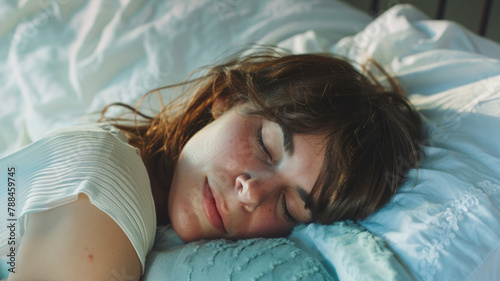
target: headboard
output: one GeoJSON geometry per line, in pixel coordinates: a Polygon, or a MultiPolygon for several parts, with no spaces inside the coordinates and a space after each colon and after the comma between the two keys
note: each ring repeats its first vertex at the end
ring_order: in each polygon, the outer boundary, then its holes
{"type": "Polygon", "coordinates": [[[349,4],[368,12],[375,17],[396,4],[410,4],[421,10],[432,18],[450,20],[457,22],[461,24],[480,35],[495,41],[500,42],[500,30],[493,27],[500,26],[500,19],[491,16],[491,15],[500,13],[500,6],[499,1],[487,0],[479,1],[457,0],[452,1],[442,0],[420,0],[416,1],[412,0],[343,0],[349,4]]]}

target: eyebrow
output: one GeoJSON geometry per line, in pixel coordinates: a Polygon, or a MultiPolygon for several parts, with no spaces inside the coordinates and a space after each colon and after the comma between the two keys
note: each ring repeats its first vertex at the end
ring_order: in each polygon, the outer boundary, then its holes
{"type": "MultiPolygon", "coordinates": [[[[286,153],[290,156],[292,156],[294,152],[294,150],[293,133],[286,126],[280,125],[280,127],[283,133],[283,145],[286,153]]],[[[304,188],[296,184],[295,188],[298,193],[301,200],[306,204],[308,200],[310,195],[309,194],[304,188]]],[[[311,207],[305,209],[309,209],[312,213],[312,216],[315,217],[315,212],[311,207]]]]}
{"type": "Polygon", "coordinates": [[[295,187],[299,195],[299,196],[304,203],[306,203],[308,199],[309,195],[305,189],[304,190],[301,186],[297,186],[295,187]]]}
{"type": "MultiPolygon", "coordinates": [[[[306,204],[308,200],[310,195],[307,192],[307,191],[300,186],[296,185],[295,188],[298,193],[301,200],[306,204]]],[[[314,207],[312,206],[305,206],[305,209],[311,211],[311,217],[314,219],[316,216],[316,211],[314,207]]]]}
{"type": "Polygon", "coordinates": [[[280,125],[280,127],[283,133],[283,146],[285,150],[289,156],[292,156],[294,152],[293,133],[285,126],[280,125]]]}
{"type": "MultiPolygon", "coordinates": [[[[293,133],[288,128],[288,127],[280,125],[283,135],[283,146],[285,150],[285,151],[289,156],[290,157],[293,155],[294,151],[293,133]]],[[[301,200],[305,203],[307,202],[309,195],[305,189],[298,185],[294,187],[297,191],[301,200]]]]}

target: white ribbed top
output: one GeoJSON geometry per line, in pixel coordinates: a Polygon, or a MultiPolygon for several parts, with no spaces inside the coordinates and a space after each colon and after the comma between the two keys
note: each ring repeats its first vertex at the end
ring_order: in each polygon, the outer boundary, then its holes
{"type": "MultiPolygon", "coordinates": [[[[23,234],[30,213],[48,210],[77,200],[79,193],[85,193],[89,198],[91,203],[110,216],[121,228],[129,238],[139,257],[144,273],[145,258],[153,245],[156,227],[155,209],[147,171],[141,159],[139,150],[129,145],[125,136],[116,128],[108,124],[95,124],[68,128],[59,130],[0,160],[0,206],[6,206],[0,209],[0,224],[10,225],[8,219],[17,218],[16,226],[16,246],[23,234]],[[15,181],[15,216],[11,218],[8,212],[8,169],[12,167],[16,168],[13,177],[15,181]]],[[[5,255],[10,247],[8,238],[11,234],[7,227],[3,225],[0,229],[0,254],[5,255]]]]}

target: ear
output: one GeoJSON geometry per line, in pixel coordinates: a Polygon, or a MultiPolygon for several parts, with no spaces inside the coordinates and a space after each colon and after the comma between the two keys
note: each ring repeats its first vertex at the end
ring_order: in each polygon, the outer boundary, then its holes
{"type": "Polygon", "coordinates": [[[223,97],[219,96],[213,101],[211,109],[212,115],[214,119],[216,119],[222,115],[225,111],[226,109],[226,105],[227,97],[223,97]]]}

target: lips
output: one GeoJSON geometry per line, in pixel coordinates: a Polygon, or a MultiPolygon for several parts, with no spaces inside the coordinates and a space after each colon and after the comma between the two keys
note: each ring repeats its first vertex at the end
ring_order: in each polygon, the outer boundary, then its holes
{"type": "Polygon", "coordinates": [[[217,208],[217,204],[209,184],[208,183],[208,179],[206,179],[203,189],[203,196],[202,203],[204,212],[208,220],[212,226],[224,233],[226,232],[222,218],[217,208]]]}

